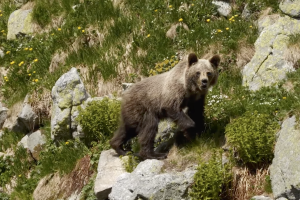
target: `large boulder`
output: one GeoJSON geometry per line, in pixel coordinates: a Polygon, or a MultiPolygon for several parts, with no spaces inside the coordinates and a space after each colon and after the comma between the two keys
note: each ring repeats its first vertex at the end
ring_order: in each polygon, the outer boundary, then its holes
{"type": "Polygon", "coordinates": [[[299,144],[300,138],[300,130],[297,126],[297,121],[295,115],[283,121],[281,129],[278,133],[278,137],[275,148],[274,154],[274,158],[271,165],[270,170],[270,174],[273,194],[275,199],[280,199],[299,200],[300,198],[300,148],[299,144]]]}
{"type": "Polygon", "coordinates": [[[192,183],[194,174],[197,172],[193,169],[188,169],[182,172],[161,173],[164,162],[157,160],[147,160],[140,163],[132,173],[125,173],[121,175],[118,179],[116,183],[112,188],[112,191],[109,196],[109,200],[125,200],[148,199],[154,199],[167,200],[165,199],[179,200],[188,199],[188,188],[192,183]]]}
{"type": "Polygon", "coordinates": [[[282,12],[290,16],[295,18],[299,18],[300,16],[300,0],[284,0],[279,4],[279,8],[280,8],[282,12]]]}
{"type": "Polygon", "coordinates": [[[20,34],[29,34],[33,33],[32,13],[32,9],[26,10],[19,9],[19,10],[14,11],[10,16],[8,22],[8,29],[7,38],[8,40],[15,39],[16,39],[16,35],[20,34]]]}
{"type": "Polygon", "coordinates": [[[286,78],[286,73],[289,72],[294,71],[293,67],[294,63],[286,60],[285,55],[285,51],[287,51],[288,47],[289,36],[295,34],[300,34],[300,21],[286,16],[285,17],[281,17],[273,24],[264,28],[259,37],[255,43],[255,54],[251,61],[245,66],[242,72],[243,76],[243,85],[248,86],[250,90],[257,90],[264,86],[271,86],[276,84],[280,81],[286,78]]]}
{"type": "Polygon", "coordinates": [[[57,81],[52,89],[52,95],[53,103],[51,121],[51,135],[52,139],[57,140],[66,140],[77,137],[83,137],[82,133],[79,133],[77,129],[78,124],[75,120],[79,113],[78,110],[79,108],[90,96],[86,90],[76,68],[72,68],[71,70],[61,76],[57,81]]]}
{"type": "Polygon", "coordinates": [[[96,194],[98,200],[106,200],[108,196],[111,191],[112,186],[116,183],[117,179],[121,174],[126,173],[126,172],[123,166],[123,162],[119,157],[114,150],[111,149],[106,151],[102,151],[100,157],[98,165],[97,174],[97,176],[95,182],[94,188],[95,196],[96,194]]]}

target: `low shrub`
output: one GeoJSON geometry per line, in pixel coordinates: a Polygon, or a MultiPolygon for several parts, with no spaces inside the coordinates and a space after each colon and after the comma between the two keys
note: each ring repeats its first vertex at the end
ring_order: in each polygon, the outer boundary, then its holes
{"type": "Polygon", "coordinates": [[[82,127],[85,134],[85,144],[90,145],[92,141],[107,141],[108,143],[108,138],[110,138],[118,125],[119,120],[120,108],[120,101],[107,98],[105,98],[101,101],[95,101],[89,102],[85,109],[80,109],[79,114],[77,120],[82,127]]]}
{"type": "Polygon", "coordinates": [[[252,166],[256,166],[264,163],[268,163],[272,160],[273,156],[273,149],[275,141],[275,132],[279,129],[279,125],[274,119],[274,118],[267,114],[261,114],[256,111],[247,111],[243,116],[236,119],[226,126],[225,134],[228,141],[237,152],[239,157],[243,163],[252,166]]]}
{"type": "Polygon", "coordinates": [[[222,158],[221,151],[213,153],[211,159],[207,163],[201,162],[198,167],[197,171],[194,177],[194,183],[192,187],[192,190],[189,194],[192,199],[193,200],[203,199],[208,200],[215,200],[222,199],[222,193],[223,189],[230,185],[229,184],[231,180],[231,174],[229,170],[229,165],[222,165],[222,158]]]}

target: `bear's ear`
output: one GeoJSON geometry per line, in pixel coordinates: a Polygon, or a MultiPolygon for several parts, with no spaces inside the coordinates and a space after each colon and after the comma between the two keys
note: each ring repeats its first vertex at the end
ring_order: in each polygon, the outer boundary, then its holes
{"type": "Polygon", "coordinates": [[[199,60],[198,59],[195,53],[190,53],[188,57],[188,61],[189,67],[194,63],[195,63],[199,60]]]}
{"type": "Polygon", "coordinates": [[[219,55],[215,55],[211,58],[209,59],[211,60],[209,60],[212,65],[217,68],[219,66],[220,60],[220,56],[219,55]]]}

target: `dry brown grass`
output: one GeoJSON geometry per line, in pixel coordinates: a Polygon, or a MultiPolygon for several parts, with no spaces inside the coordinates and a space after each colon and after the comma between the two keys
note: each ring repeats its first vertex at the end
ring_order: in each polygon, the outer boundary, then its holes
{"type": "Polygon", "coordinates": [[[43,93],[40,93],[34,90],[30,96],[29,102],[35,113],[39,116],[39,120],[44,119],[50,119],[51,115],[52,100],[51,95],[51,91],[49,90],[43,89],[43,93]]]}
{"type": "Polygon", "coordinates": [[[91,177],[92,177],[93,173],[90,166],[90,156],[86,156],[79,160],[74,170],[64,178],[60,185],[60,192],[62,197],[65,198],[70,197],[73,193],[77,192],[79,193],[82,189],[88,182],[91,177]]]}
{"type": "Polygon", "coordinates": [[[263,195],[261,194],[267,195],[264,190],[265,181],[266,177],[269,173],[268,168],[257,169],[255,172],[251,172],[247,167],[244,167],[240,168],[234,168],[233,171],[233,179],[232,188],[230,192],[230,196],[232,197],[232,200],[248,200],[252,197],[256,195],[263,195]]]}
{"type": "Polygon", "coordinates": [[[290,44],[289,49],[288,47],[284,53],[285,59],[286,60],[291,63],[294,67],[296,69],[300,68],[300,63],[299,65],[300,57],[300,48],[298,43],[296,44],[290,44]]]}
{"type": "Polygon", "coordinates": [[[62,199],[66,199],[73,194],[79,194],[79,193],[93,175],[93,173],[90,167],[90,156],[86,156],[79,160],[75,168],[72,172],[65,176],[61,177],[58,172],[54,174],[48,175],[41,180],[38,185],[33,194],[33,199],[38,200],[45,200],[62,199]]]}
{"type": "Polygon", "coordinates": [[[192,148],[193,149],[179,149],[175,146],[172,147],[168,155],[167,159],[164,160],[164,167],[163,169],[167,171],[182,171],[188,168],[198,165],[199,161],[201,160],[205,162],[207,162],[210,158],[212,154],[212,152],[210,149],[209,144],[204,144],[200,146],[192,148]]]}
{"type": "Polygon", "coordinates": [[[250,62],[255,53],[255,50],[254,45],[248,45],[245,41],[241,41],[239,46],[240,46],[239,50],[237,54],[237,59],[236,64],[238,68],[242,68],[243,67],[248,63],[250,62]]]}

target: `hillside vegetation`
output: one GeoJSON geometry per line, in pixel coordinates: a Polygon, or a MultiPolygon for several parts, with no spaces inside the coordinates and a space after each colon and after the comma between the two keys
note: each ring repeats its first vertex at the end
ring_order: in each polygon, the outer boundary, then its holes
{"type": "MultiPolygon", "coordinates": [[[[233,9],[229,17],[220,16],[211,0],[125,0],[121,1],[103,0],[31,0],[25,5],[33,10],[33,19],[36,27],[32,36],[27,35],[14,40],[7,40],[7,24],[10,14],[17,9],[13,0],[0,0],[0,48],[5,54],[0,60],[0,65],[7,72],[0,77],[0,101],[9,108],[25,98],[27,94],[31,95],[31,104],[40,117],[43,125],[42,131],[47,135],[47,143],[41,152],[39,160],[31,160],[25,150],[16,145],[23,136],[6,130],[0,140],[1,153],[12,149],[14,156],[0,157],[0,188],[13,181],[15,186],[11,193],[6,192],[0,193],[0,199],[32,199],[33,192],[40,180],[47,175],[57,172],[63,176],[70,175],[84,165],[88,171],[88,184],[81,185],[82,193],[81,199],[97,199],[93,194],[93,184],[100,152],[109,148],[108,141],[117,127],[120,107],[118,102],[106,100],[101,103],[90,103],[86,110],[82,110],[78,121],[89,135],[86,141],[69,140],[56,145],[50,137],[51,90],[58,78],[72,67],[78,68],[88,91],[92,96],[102,96],[108,94],[119,96],[122,82],[136,82],[145,77],[155,75],[170,70],[189,52],[194,52],[200,57],[208,57],[214,54],[221,54],[221,70],[217,85],[209,92],[205,111],[206,123],[205,132],[194,143],[182,148],[173,147],[165,161],[165,169],[182,170],[187,166],[199,164],[190,193],[191,199],[248,199],[257,194],[272,194],[268,169],[274,156],[275,134],[280,128],[280,122],[288,115],[300,113],[300,71],[289,74],[287,79],[276,86],[266,87],[254,92],[242,86],[241,68],[252,59],[254,52],[254,43],[259,35],[256,20],[267,9],[271,8],[271,13],[280,13],[277,0],[236,0],[232,2],[233,9]],[[176,29],[176,37],[166,37],[166,33],[174,23],[178,25],[176,29]],[[226,137],[228,163],[223,166],[222,157],[226,137]],[[243,18],[242,13],[246,3],[251,14],[248,18],[243,18]],[[293,85],[288,91],[286,85],[293,85]]],[[[139,161],[131,155],[129,161],[125,164],[128,171],[132,171],[139,161]]],[[[290,40],[290,45],[300,45],[300,35],[294,35],[290,40]]],[[[139,149],[135,141],[132,141],[135,150],[139,149]]]]}

